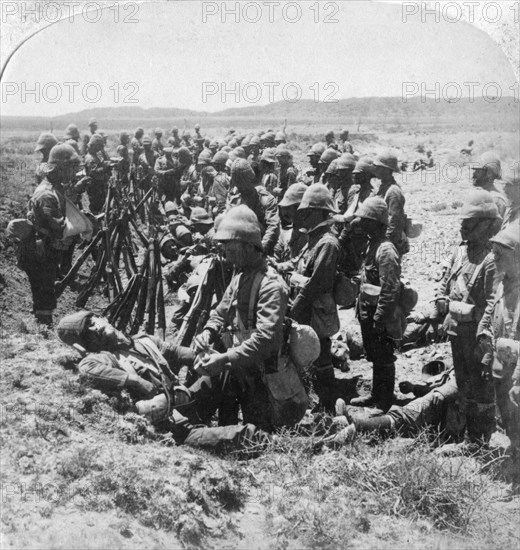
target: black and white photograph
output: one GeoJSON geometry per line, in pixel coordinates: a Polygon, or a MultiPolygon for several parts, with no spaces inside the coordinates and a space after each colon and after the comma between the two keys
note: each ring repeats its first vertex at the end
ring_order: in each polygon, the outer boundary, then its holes
{"type": "Polygon", "coordinates": [[[519,1],[256,0],[0,0],[0,548],[8,550],[396,550],[519,550],[520,540],[520,9],[519,1]]]}

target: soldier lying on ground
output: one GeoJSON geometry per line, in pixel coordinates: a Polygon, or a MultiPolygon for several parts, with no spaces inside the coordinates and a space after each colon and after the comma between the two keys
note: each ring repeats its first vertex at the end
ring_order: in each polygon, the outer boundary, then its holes
{"type": "Polygon", "coordinates": [[[170,430],[177,443],[223,450],[230,448],[241,448],[250,444],[255,444],[265,436],[254,426],[250,424],[211,428],[200,425],[210,420],[205,409],[211,398],[211,383],[208,377],[199,378],[189,389],[181,385],[177,376],[182,366],[193,365],[195,356],[189,348],[178,346],[148,335],[129,337],[117,330],[104,318],[87,311],[82,311],[65,316],[60,322],[57,331],[60,339],[82,353],[83,357],[78,366],[79,370],[96,389],[107,392],[127,390],[135,402],[135,412],[146,417],[160,430],[170,430]]]}
{"type": "Polygon", "coordinates": [[[336,405],[337,423],[342,423],[347,426],[328,440],[328,444],[334,446],[343,444],[354,439],[358,433],[375,432],[384,437],[398,434],[405,437],[415,437],[422,429],[430,427],[443,433],[443,439],[450,440],[459,440],[463,431],[465,420],[459,409],[458,402],[458,390],[453,369],[445,370],[433,376],[428,376],[435,369],[445,368],[441,361],[433,361],[423,367],[423,375],[426,375],[426,380],[419,383],[402,382],[399,389],[404,393],[413,393],[418,397],[404,406],[392,406],[385,415],[381,410],[370,408],[362,408],[346,405],[344,400],[338,398],[336,405]]]}

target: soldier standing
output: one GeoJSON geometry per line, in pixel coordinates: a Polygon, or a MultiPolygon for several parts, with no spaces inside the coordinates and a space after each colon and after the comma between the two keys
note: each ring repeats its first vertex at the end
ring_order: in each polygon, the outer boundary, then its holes
{"type": "Polygon", "coordinates": [[[157,156],[161,156],[163,153],[163,145],[161,139],[163,135],[163,130],[157,127],[154,131],[154,136],[155,136],[152,142],[152,149],[157,156]]]}
{"type": "Polygon", "coordinates": [[[58,144],[57,138],[51,133],[42,133],[39,137],[35,149],[35,153],[42,153],[42,158],[35,171],[35,181],[38,186],[45,177],[46,167],[51,149],[58,144]]]}
{"type": "Polygon", "coordinates": [[[228,209],[241,204],[245,204],[254,212],[257,217],[263,232],[262,242],[262,246],[266,255],[272,254],[274,247],[279,235],[279,218],[276,200],[262,185],[256,185],[256,178],[250,163],[244,159],[236,159],[231,166],[231,190],[228,196],[228,209]]]}
{"type": "Polygon", "coordinates": [[[74,124],[69,124],[65,131],[65,137],[67,138],[64,143],[71,145],[78,154],[80,154],[79,142],[81,138],[80,133],[78,127],[74,124]]]}
{"type": "Polygon", "coordinates": [[[86,174],[89,179],[86,189],[89,200],[89,210],[94,214],[99,214],[103,210],[106,198],[108,183],[111,173],[111,167],[110,162],[102,159],[106,154],[104,150],[104,138],[100,135],[95,133],[91,138],[88,144],[88,152],[85,158],[85,164],[86,174]]]}
{"type": "Polygon", "coordinates": [[[34,240],[28,245],[27,256],[23,259],[21,267],[27,272],[31,288],[33,303],[33,312],[38,322],[51,327],[53,322],[53,313],[57,304],[54,288],[63,251],[70,247],[70,242],[63,237],[66,221],[65,198],[63,192],[62,183],[71,181],[79,167],[80,157],[70,145],[62,144],[52,148],[49,155],[47,166],[46,176],[37,187],[29,203],[28,218],[33,224],[35,232],[34,240]]]}
{"type": "Polygon", "coordinates": [[[396,155],[389,151],[377,156],[374,162],[374,176],[382,181],[376,195],[384,199],[388,207],[388,220],[387,237],[395,246],[401,256],[405,255],[409,250],[409,244],[408,239],[405,233],[406,221],[406,216],[404,208],[405,204],[405,198],[401,188],[394,179],[393,173],[400,172],[396,155]]]}
{"type": "Polygon", "coordinates": [[[439,315],[446,315],[443,326],[450,339],[456,378],[466,419],[467,437],[470,443],[487,443],[495,428],[495,419],[493,389],[491,374],[491,358],[484,353],[483,347],[477,345],[477,334],[482,333],[481,321],[486,308],[492,308],[495,283],[495,267],[491,250],[490,237],[495,234],[498,211],[490,193],[483,190],[476,190],[471,193],[462,209],[461,233],[462,241],[450,260],[449,267],[442,282],[436,305],[439,315]]]}
{"type": "Polygon", "coordinates": [[[493,151],[488,151],[482,155],[476,165],[472,165],[473,174],[472,178],[474,186],[490,192],[497,207],[499,216],[503,219],[507,208],[507,200],[503,193],[495,186],[494,182],[501,177],[502,171],[500,158],[493,151]]]}
{"type": "Polygon", "coordinates": [[[277,147],[275,155],[280,167],[279,178],[279,190],[277,191],[277,195],[281,200],[288,188],[298,180],[299,172],[298,168],[293,163],[293,156],[283,143],[277,147]]]}
{"type": "Polygon", "coordinates": [[[155,173],[158,178],[158,184],[159,194],[163,202],[173,202],[179,205],[181,193],[180,190],[180,181],[181,167],[179,161],[172,156],[173,151],[173,147],[167,147],[163,149],[164,155],[157,159],[155,163],[155,173]]]}
{"type": "Polygon", "coordinates": [[[315,383],[315,389],[320,399],[321,405],[329,409],[334,407],[334,401],[332,393],[335,379],[331,351],[331,338],[340,328],[337,306],[334,299],[333,290],[340,254],[339,243],[331,228],[331,214],[335,213],[330,193],[322,183],[310,185],[305,192],[297,211],[301,218],[302,226],[308,236],[308,246],[298,261],[297,272],[305,278],[303,283],[296,285],[298,290],[289,315],[300,324],[310,325],[316,332],[320,340],[320,356],[316,362],[312,373],[315,383]]]}
{"type": "Polygon", "coordinates": [[[398,306],[400,294],[400,258],[395,246],[387,237],[388,209],[384,200],[379,197],[373,197],[365,200],[356,213],[356,217],[352,223],[366,235],[369,244],[362,267],[360,292],[356,307],[356,312],[361,328],[363,343],[368,361],[372,362],[373,377],[371,394],[350,400],[352,405],[357,406],[376,407],[385,412],[392,406],[395,377],[395,341],[402,338],[402,326],[398,306]]]}
{"type": "Polygon", "coordinates": [[[509,224],[513,222],[518,222],[520,219],[520,177],[518,173],[518,167],[516,172],[506,175],[503,180],[504,188],[504,192],[509,202],[504,215],[502,230],[509,224]]]}

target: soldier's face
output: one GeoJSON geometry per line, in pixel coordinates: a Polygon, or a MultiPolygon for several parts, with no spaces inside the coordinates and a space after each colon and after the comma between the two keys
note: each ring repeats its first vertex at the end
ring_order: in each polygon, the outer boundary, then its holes
{"type": "Polygon", "coordinates": [[[460,232],[461,234],[462,240],[470,242],[485,242],[489,235],[488,235],[490,223],[490,219],[474,218],[462,220],[460,232]]]}
{"type": "Polygon", "coordinates": [[[244,243],[237,241],[227,241],[223,243],[224,255],[227,261],[231,263],[235,267],[240,270],[250,265],[252,256],[254,251],[254,246],[249,243],[244,243]]]}
{"type": "Polygon", "coordinates": [[[127,347],[130,343],[130,339],[121,332],[116,329],[103,317],[93,316],[90,321],[86,336],[88,351],[109,351],[118,349],[122,347],[127,347]]]}
{"type": "Polygon", "coordinates": [[[473,170],[472,179],[474,187],[475,186],[479,186],[486,182],[487,180],[487,170],[484,168],[478,168],[473,170]]]}
{"type": "Polygon", "coordinates": [[[92,134],[96,133],[98,129],[98,125],[95,123],[94,123],[89,126],[92,134]]]}

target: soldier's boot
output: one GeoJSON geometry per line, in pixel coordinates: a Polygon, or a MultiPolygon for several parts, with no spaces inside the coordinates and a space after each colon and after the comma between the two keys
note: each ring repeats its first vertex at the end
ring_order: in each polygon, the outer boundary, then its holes
{"type": "Polygon", "coordinates": [[[362,418],[356,418],[354,422],[357,432],[361,432],[366,433],[375,432],[383,436],[389,436],[395,429],[395,422],[389,415],[382,415],[380,416],[362,418]]]}
{"type": "Polygon", "coordinates": [[[480,446],[488,444],[492,435],[496,428],[495,415],[495,407],[494,403],[480,403],[469,401],[466,414],[466,418],[467,438],[469,443],[480,446]]]}
{"type": "Polygon", "coordinates": [[[323,365],[316,368],[315,373],[315,382],[314,387],[319,399],[319,406],[329,411],[333,411],[335,403],[335,382],[334,369],[331,363],[328,365],[323,365]]]}
{"type": "Polygon", "coordinates": [[[372,373],[373,375],[372,384],[372,388],[370,393],[366,395],[351,399],[350,405],[358,407],[378,407],[377,396],[378,398],[378,389],[381,384],[381,367],[376,367],[376,365],[373,365],[372,373]]]}
{"type": "Polygon", "coordinates": [[[35,316],[36,320],[39,325],[42,325],[47,328],[52,328],[53,324],[53,318],[52,311],[37,311],[36,313],[35,311],[35,316]]]}
{"type": "Polygon", "coordinates": [[[385,412],[389,410],[393,403],[394,397],[395,373],[395,363],[390,363],[385,365],[379,365],[374,370],[378,372],[377,383],[373,391],[375,395],[375,398],[378,408],[385,412]]]}

